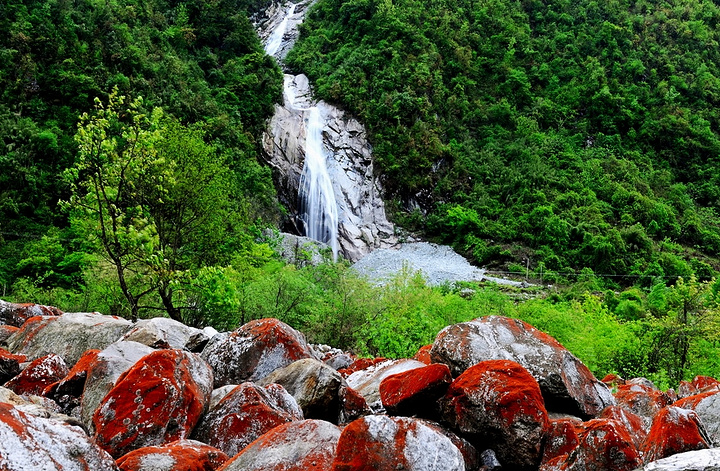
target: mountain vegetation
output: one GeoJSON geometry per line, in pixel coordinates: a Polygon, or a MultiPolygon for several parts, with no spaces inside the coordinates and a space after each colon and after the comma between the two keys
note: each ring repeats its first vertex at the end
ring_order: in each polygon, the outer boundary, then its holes
{"type": "Polygon", "coordinates": [[[366,124],[395,223],[434,241],[450,244],[478,264],[554,287],[509,292],[481,285],[427,287],[419,275],[404,272],[381,288],[358,277],[346,264],[286,264],[274,253],[282,213],[268,167],[261,164],[260,136],[281,95],[282,74],[276,62],[265,54],[250,18],[268,5],[256,0],[5,0],[0,5],[0,130],[0,295],[4,299],[59,305],[63,310],[95,310],[131,318],[166,315],[191,325],[230,329],[259,317],[276,317],[310,334],[311,340],[375,356],[410,356],[444,326],[490,313],[519,317],[556,337],[598,374],[644,375],[665,386],[700,373],[720,377],[720,284],[714,278],[720,266],[720,177],[717,172],[720,147],[720,53],[718,47],[720,7],[708,0],[670,1],[464,0],[317,0],[302,26],[300,39],[286,60],[290,69],[308,74],[319,96],[348,110],[366,124]]]}

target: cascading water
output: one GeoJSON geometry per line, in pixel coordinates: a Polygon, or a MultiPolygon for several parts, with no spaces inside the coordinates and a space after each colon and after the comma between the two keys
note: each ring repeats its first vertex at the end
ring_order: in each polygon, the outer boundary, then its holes
{"type": "MultiPolygon", "coordinates": [[[[306,234],[309,238],[326,243],[332,248],[333,260],[337,261],[338,245],[338,207],[335,197],[332,180],[329,175],[327,165],[327,158],[323,143],[323,132],[324,122],[317,106],[306,108],[295,106],[295,96],[292,88],[286,78],[284,87],[286,107],[304,114],[306,140],[304,148],[305,158],[298,191],[299,208],[301,213],[300,218],[303,223],[306,234]]],[[[291,4],[288,9],[283,19],[268,37],[265,48],[268,55],[274,56],[281,47],[290,17],[295,13],[296,4],[291,4]]]]}
{"type": "Polygon", "coordinates": [[[332,249],[334,261],[337,259],[338,245],[338,210],[332,183],[328,172],[325,153],[323,147],[323,139],[322,132],[324,124],[317,107],[310,107],[308,115],[306,133],[305,158],[303,169],[301,176],[298,196],[302,213],[301,218],[305,225],[307,236],[315,240],[328,243],[332,249]]]}

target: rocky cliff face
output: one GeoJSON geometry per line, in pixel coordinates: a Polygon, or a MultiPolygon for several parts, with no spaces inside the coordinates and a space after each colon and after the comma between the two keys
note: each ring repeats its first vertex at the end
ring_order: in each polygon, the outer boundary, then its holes
{"type": "MultiPolygon", "coordinates": [[[[290,225],[294,225],[298,232],[302,232],[298,207],[298,193],[305,160],[308,112],[311,107],[317,107],[323,123],[322,146],[326,156],[327,169],[331,179],[338,211],[338,243],[340,253],[350,260],[355,261],[376,248],[389,247],[397,241],[392,224],[387,220],[382,196],[382,188],[374,173],[372,150],[367,140],[366,132],[362,124],[339,109],[327,103],[314,100],[308,79],[303,75],[285,75],[284,105],[276,105],[275,113],[263,138],[263,144],[268,164],[272,166],[281,201],[291,212],[290,225]]],[[[297,26],[301,21],[308,4],[302,1],[296,7],[293,14],[288,16],[291,6],[275,7],[268,11],[268,17],[259,21],[260,36],[267,41],[287,19],[283,42],[273,55],[281,62],[297,37],[297,26]]]]}
{"type": "Polygon", "coordinates": [[[231,332],[200,331],[168,319],[119,324],[118,319],[97,313],[73,314],[37,305],[2,303],[6,319],[20,319],[29,308],[53,314],[29,318],[0,345],[0,364],[5,372],[0,393],[0,469],[7,470],[242,471],[358,471],[362,470],[471,471],[505,469],[535,471],[717,470],[718,408],[720,381],[701,376],[674,391],[661,392],[644,378],[625,381],[614,375],[599,381],[556,340],[520,321],[501,317],[487,317],[449,327],[440,332],[432,346],[423,347],[414,360],[360,359],[334,348],[308,345],[303,334],[276,319],[256,319],[231,332]],[[84,339],[81,349],[60,347],[73,344],[76,338],[84,339]],[[108,332],[118,337],[108,345],[108,332]]]}

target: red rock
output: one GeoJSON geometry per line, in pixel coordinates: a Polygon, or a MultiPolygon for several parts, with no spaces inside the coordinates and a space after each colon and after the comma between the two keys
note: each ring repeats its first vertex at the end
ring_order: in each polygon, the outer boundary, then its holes
{"type": "Polygon", "coordinates": [[[620,406],[610,406],[602,411],[598,418],[607,419],[614,419],[623,425],[633,440],[633,444],[637,449],[641,449],[647,435],[644,423],[641,417],[620,406]]]}
{"type": "MultiPolygon", "coordinates": [[[[560,469],[570,471],[632,471],[641,465],[641,459],[639,453],[632,443],[632,439],[626,429],[620,422],[610,419],[593,419],[584,424],[578,434],[579,444],[568,456],[560,469]]],[[[556,469],[546,466],[540,469],[544,470],[556,469]]]]}
{"type": "Polygon", "coordinates": [[[656,415],[651,429],[643,445],[644,459],[648,462],[658,460],[679,453],[701,449],[710,448],[707,437],[699,418],[695,411],[672,406],[667,406],[656,415]]]}
{"type": "Polygon", "coordinates": [[[358,371],[364,370],[374,365],[388,361],[388,359],[383,357],[379,357],[377,358],[360,358],[355,360],[349,367],[338,370],[341,375],[346,378],[358,371]]]}
{"type": "Polygon", "coordinates": [[[237,384],[247,381],[255,381],[263,378],[278,369],[304,358],[315,358],[303,334],[277,319],[261,319],[251,321],[232,332],[215,335],[208,343],[202,352],[203,357],[213,369],[215,376],[215,388],[230,384],[237,384]]]}
{"type": "Polygon", "coordinates": [[[543,454],[542,463],[548,463],[560,456],[566,455],[575,449],[579,442],[579,440],[576,429],[583,422],[567,418],[550,420],[543,454]]]}
{"type": "Polygon", "coordinates": [[[446,394],[440,401],[443,419],[479,449],[493,449],[502,465],[514,469],[536,469],[540,462],[542,445],[549,423],[542,396],[537,382],[528,371],[518,363],[506,360],[483,361],[469,368],[451,384],[446,394]]]}
{"type": "Polygon", "coordinates": [[[67,375],[69,370],[62,358],[57,355],[51,354],[32,362],[19,374],[5,384],[5,387],[20,395],[41,395],[47,386],[58,381],[67,375]]]}
{"type": "Polygon", "coordinates": [[[121,471],[215,471],[230,459],[225,453],[218,449],[197,441],[184,439],[160,446],[151,446],[138,449],[120,457],[116,462],[121,471]]]}
{"type": "Polygon", "coordinates": [[[11,303],[0,300],[0,323],[15,327],[19,327],[31,317],[40,316],[58,316],[64,314],[58,309],[51,306],[47,306],[31,303],[11,303]]]}
{"type": "Polygon", "coordinates": [[[418,368],[424,368],[426,365],[415,360],[407,359],[401,359],[397,360],[388,360],[379,363],[375,363],[368,367],[362,370],[356,371],[346,378],[347,384],[364,397],[368,405],[374,412],[378,413],[384,411],[381,400],[379,390],[381,382],[389,376],[399,373],[418,368]]]}
{"type": "Polygon", "coordinates": [[[692,380],[692,385],[697,388],[701,392],[707,392],[711,390],[717,391],[720,390],[720,382],[714,378],[707,376],[697,376],[692,380]]]}
{"type": "Polygon", "coordinates": [[[395,471],[401,469],[407,471],[459,471],[465,469],[464,457],[449,438],[420,420],[408,418],[371,415],[357,420],[347,425],[343,430],[337,445],[336,457],[332,469],[334,471],[395,471]]]}
{"type": "Polygon", "coordinates": [[[114,387],[105,397],[93,417],[96,443],[116,458],[136,449],[147,446],[161,445],[187,437],[200,418],[210,397],[212,389],[212,372],[208,366],[198,355],[178,350],[158,350],[144,357],[120,377],[114,387]]]}
{"type": "Polygon", "coordinates": [[[64,412],[70,414],[73,409],[80,405],[80,398],[83,392],[89,368],[95,363],[100,350],[88,350],[70,370],[64,378],[47,386],[42,395],[54,399],[62,408],[64,412]]]}
{"type": "Polygon", "coordinates": [[[716,444],[720,444],[720,391],[711,390],[710,391],[685,398],[675,402],[673,406],[694,410],[698,415],[709,437],[709,442],[716,444]]]}
{"type": "Polygon", "coordinates": [[[286,423],[278,426],[261,436],[246,447],[222,468],[222,471],[331,471],[340,434],[340,429],[329,422],[318,420],[309,419],[286,423]]]}
{"type": "Polygon", "coordinates": [[[432,347],[432,343],[428,345],[422,346],[414,356],[413,359],[429,365],[433,363],[430,353],[432,347]]]}
{"type": "Polygon", "coordinates": [[[0,348],[0,385],[21,373],[21,368],[20,364],[27,361],[27,357],[23,355],[16,355],[11,353],[4,349],[0,348]]]}
{"type": "Polygon", "coordinates": [[[293,397],[280,385],[272,384],[264,388],[249,382],[238,386],[229,393],[212,409],[205,414],[193,433],[193,438],[220,449],[230,456],[234,456],[249,444],[263,434],[284,423],[303,419],[302,412],[293,397]]]}
{"type": "Polygon", "coordinates": [[[614,405],[615,401],[607,386],[595,378],[588,368],[552,337],[538,330],[521,320],[498,316],[488,316],[468,322],[448,326],[438,334],[431,350],[431,357],[434,362],[447,364],[455,377],[473,365],[487,360],[509,360],[517,362],[530,372],[539,384],[548,410],[581,416],[585,418],[593,417],[608,405],[614,405]]]}
{"type": "Polygon", "coordinates": [[[613,374],[608,374],[600,381],[605,384],[609,387],[615,387],[619,385],[625,384],[625,380],[621,377],[619,375],[613,374]]]}
{"type": "Polygon", "coordinates": [[[380,384],[379,390],[382,403],[389,414],[432,418],[436,416],[435,407],[436,401],[444,395],[452,381],[452,377],[448,366],[443,364],[433,364],[428,366],[411,370],[386,377],[380,384]]]}
{"type": "Polygon", "coordinates": [[[64,471],[113,471],[117,469],[113,460],[106,452],[94,445],[81,428],[52,419],[44,418],[24,413],[7,403],[0,402],[0,469],[10,471],[30,471],[41,470],[64,471]]]}
{"type": "Polygon", "coordinates": [[[641,417],[644,421],[646,427],[649,428],[655,415],[664,407],[672,403],[670,397],[661,391],[648,385],[627,383],[618,387],[618,391],[614,394],[618,405],[641,417]]]}

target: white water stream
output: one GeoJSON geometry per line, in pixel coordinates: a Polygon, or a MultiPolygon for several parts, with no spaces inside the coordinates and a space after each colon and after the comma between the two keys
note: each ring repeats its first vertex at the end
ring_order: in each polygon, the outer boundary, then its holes
{"type": "MultiPolygon", "coordinates": [[[[290,81],[286,79],[284,85],[284,93],[287,107],[303,113],[306,138],[304,149],[305,157],[300,181],[298,197],[301,214],[300,218],[303,222],[306,235],[311,239],[326,243],[332,248],[333,260],[337,261],[338,247],[338,231],[339,213],[332,182],[327,167],[327,156],[323,142],[323,135],[324,121],[317,106],[306,108],[296,106],[294,93],[290,81]]],[[[291,4],[285,16],[268,38],[265,47],[266,52],[270,55],[274,55],[281,47],[290,17],[295,13],[296,4],[291,4]]]]}

